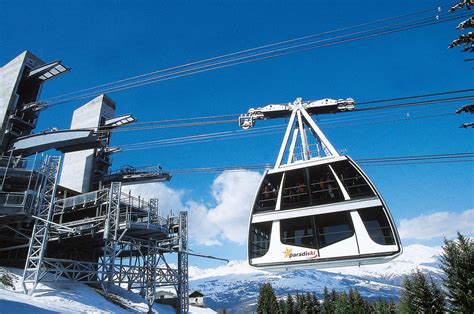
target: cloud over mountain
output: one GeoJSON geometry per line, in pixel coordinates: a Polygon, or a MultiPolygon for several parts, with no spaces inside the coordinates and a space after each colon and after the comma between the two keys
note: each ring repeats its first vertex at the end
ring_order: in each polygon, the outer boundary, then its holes
{"type": "Polygon", "coordinates": [[[228,171],[224,171],[214,180],[210,188],[210,194],[212,197],[212,204],[208,204],[201,201],[191,200],[183,203],[183,198],[185,191],[172,189],[161,183],[154,183],[134,186],[130,187],[133,192],[146,198],[155,197],[159,197],[160,208],[178,210],[187,210],[191,218],[189,222],[191,239],[199,244],[208,245],[220,245],[222,240],[227,240],[238,244],[242,244],[246,241],[248,220],[255,192],[262,176],[257,172],[249,171],[242,171],[236,172],[228,171]]]}

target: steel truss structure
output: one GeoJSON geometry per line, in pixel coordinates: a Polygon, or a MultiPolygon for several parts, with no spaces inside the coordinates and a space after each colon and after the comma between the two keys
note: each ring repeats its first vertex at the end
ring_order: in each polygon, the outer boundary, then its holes
{"type": "Polygon", "coordinates": [[[114,285],[137,291],[145,298],[150,310],[155,300],[156,290],[160,287],[169,286],[175,288],[177,293],[177,312],[188,313],[188,265],[187,250],[188,230],[187,213],[183,212],[165,217],[159,214],[157,198],[147,201],[122,192],[121,182],[113,182],[108,186],[92,192],[67,197],[65,192],[61,198],[57,192],[57,177],[60,164],[60,157],[47,157],[41,162],[35,159],[35,166],[31,167],[31,160],[8,157],[1,159],[0,168],[2,187],[0,194],[0,229],[3,233],[0,237],[0,254],[4,259],[15,258],[24,265],[23,284],[26,293],[33,294],[38,283],[70,281],[96,285],[102,288],[105,295],[112,293],[114,285]],[[15,175],[20,176],[25,183],[21,192],[7,191],[12,185],[12,181],[19,182],[15,175]],[[171,267],[167,259],[175,256],[178,261],[178,268],[171,267]]]}

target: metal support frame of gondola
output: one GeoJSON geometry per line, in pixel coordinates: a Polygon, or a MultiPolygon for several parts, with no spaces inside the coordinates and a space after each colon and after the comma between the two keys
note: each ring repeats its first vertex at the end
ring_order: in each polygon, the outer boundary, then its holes
{"type": "Polygon", "coordinates": [[[297,98],[293,103],[288,105],[288,109],[291,113],[287,128],[285,132],[276,162],[274,168],[277,169],[281,167],[283,158],[288,146],[290,135],[293,134],[289,150],[287,164],[290,164],[294,162],[293,156],[298,136],[300,139],[303,151],[303,160],[307,160],[312,159],[306,132],[307,127],[309,130],[316,139],[319,145],[327,157],[337,157],[339,154],[320,129],[308,113],[305,108],[301,98],[297,98]]]}

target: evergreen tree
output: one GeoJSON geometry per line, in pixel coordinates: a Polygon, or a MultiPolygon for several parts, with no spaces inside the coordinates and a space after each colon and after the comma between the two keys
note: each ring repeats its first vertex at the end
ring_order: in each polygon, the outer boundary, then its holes
{"type": "MultiPolygon", "coordinates": [[[[383,300],[379,297],[377,301],[372,304],[366,304],[367,308],[368,308],[368,312],[379,314],[393,314],[397,313],[397,307],[394,301],[391,298],[388,302],[384,300],[383,300]]],[[[400,312],[405,313],[407,312],[404,312],[400,311],[400,312]]]]}
{"type": "Polygon", "coordinates": [[[320,311],[319,306],[319,302],[317,298],[314,293],[310,293],[308,292],[307,294],[303,296],[303,308],[301,312],[302,313],[319,313],[320,311]]]}
{"type": "Polygon", "coordinates": [[[314,292],[313,292],[310,299],[311,301],[311,313],[319,313],[321,312],[321,308],[320,303],[317,297],[314,292]]]}
{"type": "Polygon", "coordinates": [[[292,298],[291,294],[288,294],[286,302],[287,313],[290,314],[296,314],[295,307],[295,303],[293,297],[292,298]]]}
{"type": "Polygon", "coordinates": [[[330,297],[330,299],[332,306],[332,311],[331,313],[335,312],[336,308],[336,302],[338,301],[339,297],[335,289],[332,289],[330,297]]]}
{"type": "Polygon", "coordinates": [[[341,314],[345,313],[349,313],[351,312],[351,308],[349,298],[346,292],[344,291],[343,291],[338,294],[336,294],[336,298],[335,307],[334,313],[341,313],[341,314]]]}
{"type": "Polygon", "coordinates": [[[295,307],[296,313],[303,313],[303,312],[305,308],[305,299],[304,295],[300,295],[298,292],[296,295],[296,305],[295,307]]]}
{"type": "Polygon", "coordinates": [[[406,312],[411,313],[441,313],[445,310],[444,303],[444,299],[441,291],[434,283],[431,276],[429,282],[422,272],[417,269],[415,272],[405,278],[404,283],[404,289],[402,292],[399,305],[399,310],[404,313],[406,312]]]}
{"type": "Polygon", "coordinates": [[[365,313],[369,311],[369,306],[368,302],[365,301],[360,294],[359,291],[355,290],[353,293],[351,303],[352,309],[352,313],[365,313]]]}
{"type": "Polygon", "coordinates": [[[273,289],[270,283],[265,283],[260,287],[259,296],[257,302],[257,313],[262,314],[273,314],[278,312],[278,305],[276,297],[273,289]]]}
{"type": "Polygon", "coordinates": [[[371,305],[371,310],[369,311],[378,314],[385,314],[386,302],[384,301],[379,297],[378,300],[371,305]]]}
{"type": "Polygon", "coordinates": [[[321,308],[321,313],[327,314],[329,313],[333,313],[334,311],[334,304],[331,298],[331,296],[326,286],[323,291],[323,300],[321,308]]]}
{"type": "Polygon", "coordinates": [[[441,257],[441,268],[446,274],[443,283],[447,291],[448,299],[452,306],[454,312],[468,313],[474,311],[474,241],[458,233],[457,240],[444,240],[443,253],[441,257]]]}
{"type": "Polygon", "coordinates": [[[280,299],[278,302],[278,313],[281,314],[288,314],[288,311],[287,304],[284,299],[280,299]]]}
{"type": "Polygon", "coordinates": [[[390,314],[395,314],[397,311],[397,307],[394,301],[392,300],[394,299],[390,299],[389,303],[388,301],[388,305],[387,309],[388,309],[387,313],[390,314]]]}

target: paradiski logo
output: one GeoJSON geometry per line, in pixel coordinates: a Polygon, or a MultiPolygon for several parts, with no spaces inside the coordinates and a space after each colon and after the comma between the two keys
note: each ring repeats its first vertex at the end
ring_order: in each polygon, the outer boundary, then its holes
{"type": "Polygon", "coordinates": [[[318,254],[319,253],[315,250],[305,250],[307,251],[293,253],[293,249],[286,246],[285,251],[283,251],[284,258],[288,258],[289,259],[297,257],[302,257],[315,258],[319,257],[318,254]]]}

